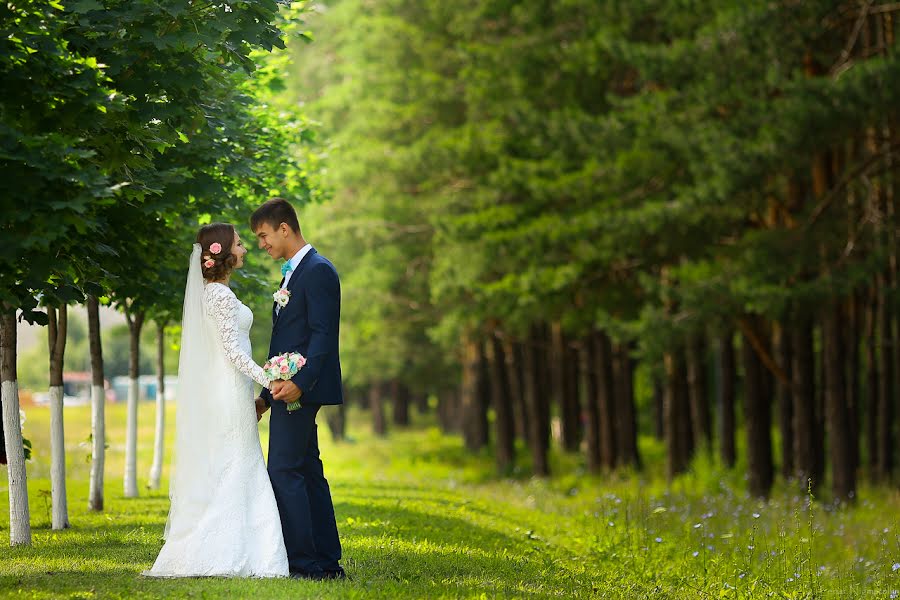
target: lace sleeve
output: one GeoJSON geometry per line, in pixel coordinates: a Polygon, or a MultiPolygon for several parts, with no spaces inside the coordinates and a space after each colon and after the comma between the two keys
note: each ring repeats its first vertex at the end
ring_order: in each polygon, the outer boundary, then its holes
{"type": "Polygon", "coordinates": [[[236,297],[226,286],[211,284],[206,287],[206,296],[209,312],[219,331],[225,355],[232,364],[241,372],[250,377],[264,387],[268,387],[269,381],[262,368],[254,362],[252,358],[240,345],[238,338],[237,314],[238,302],[236,297]]]}

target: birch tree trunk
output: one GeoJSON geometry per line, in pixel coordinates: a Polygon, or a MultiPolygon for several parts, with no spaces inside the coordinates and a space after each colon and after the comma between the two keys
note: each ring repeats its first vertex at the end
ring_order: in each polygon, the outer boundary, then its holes
{"type": "Polygon", "coordinates": [[[139,394],[139,383],[140,335],[144,317],[143,311],[132,315],[126,310],[126,317],[130,332],[130,351],[129,386],[127,402],[127,420],[124,483],[124,497],[129,498],[138,497],[137,478],[137,418],[139,394]]]}
{"type": "Polygon", "coordinates": [[[153,490],[158,490],[161,485],[161,480],[164,457],[165,425],[165,364],[164,360],[165,342],[165,331],[166,323],[162,321],[157,321],[157,372],[158,378],[156,398],[156,416],[154,446],[154,456],[149,475],[148,487],[153,490]]]}
{"type": "Polygon", "coordinates": [[[63,398],[64,394],[63,382],[64,360],[67,332],[67,306],[63,303],[58,311],[52,306],[47,308],[49,321],[48,330],[48,338],[50,365],[50,403],[51,479],[52,530],[61,530],[69,527],[67,504],[63,398]]]}
{"type": "Polygon", "coordinates": [[[15,309],[4,306],[0,319],[0,401],[2,405],[3,427],[5,434],[5,446],[8,463],[7,469],[8,477],[10,521],[10,546],[31,545],[30,517],[27,490],[27,481],[22,433],[20,420],[16,365],[17,330],[16,326],[15,309]]]}
{"type": "Polygon", "coordinates": [[[92,453],[91,464],[89,498],[89,509],[93,511],[102,511],[104,507],[105,433],[105,390],[99,315],[99,302],[96,297],[92,296],[87,299],[89,339],[92,371],[91,424],[92,453]]]}

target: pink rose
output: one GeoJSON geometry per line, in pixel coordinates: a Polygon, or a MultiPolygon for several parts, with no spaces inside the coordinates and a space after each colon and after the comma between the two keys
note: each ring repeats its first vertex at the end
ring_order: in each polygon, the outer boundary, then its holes
{"type": "Polygon", "coordinates": [[[210,252],[215,255],[215,254],[219,254],[222,250],[222,246],[217,241],[210,246],[210,252]]]}
{"type": "Polygon", "coordinates": [[[282,365],[280,370],[281,372],[281,373],[285,374],[289,372],[289,368],[288,365],[282,365]]]}
{"type": "Polygon", "coordinates": [[[208,269],[214,266],[215,265],[215,261],[211,259],[208,259],[208,260],[204,262],[204,266],[208,269]]]}

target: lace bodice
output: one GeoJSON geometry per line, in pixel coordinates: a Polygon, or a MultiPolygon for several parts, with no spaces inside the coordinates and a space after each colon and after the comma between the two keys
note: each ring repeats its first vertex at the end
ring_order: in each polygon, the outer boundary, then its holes
{"type": "Polygon", "coordinates": [[[250,309],[238,300],[230,288],[222,284],[216,283],[208,283],[205,289],[206,300],[209,313],[215,323],[223,345],[224,354],[237,370],[251,378],[264,387],[268,387],[269,380],[262,368],[254,362],[250,354],[249,331],[253,321],[253,315],[250,309]]]}

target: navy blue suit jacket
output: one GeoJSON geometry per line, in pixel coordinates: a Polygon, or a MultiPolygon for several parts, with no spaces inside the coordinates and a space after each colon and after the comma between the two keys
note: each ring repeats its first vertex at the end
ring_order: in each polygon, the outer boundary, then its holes
{"type": "MultiPolygon", "coordinates": [[[[320,255],[313,247],[296,267],[288,283],[290,298],[288,304],[276,313],[273,303],[273,328],[268,357],[287,352],[300,352],[307,360],[305,366],[291,379],[303,393],[300,399],[301,404],[338,405],[343,403],[342,381],[339,354],[340,283],[336,270],[330,261],[320,255]]],[[[271,392],[263,388],[262,396],[268,405],[272,401],[271,392]]]]}

